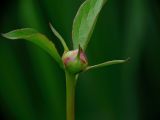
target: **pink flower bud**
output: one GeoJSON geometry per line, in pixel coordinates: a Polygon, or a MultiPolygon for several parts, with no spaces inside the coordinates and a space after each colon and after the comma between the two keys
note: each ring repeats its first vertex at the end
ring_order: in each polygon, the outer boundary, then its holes
{"type": "Polygon", "coordinates": [[[87,59],[85,54],[81,48],[79,48],[79,49],[66,52],[63,54],[62,59],[65,66],[68,71],[74,74],[78,73],[82,71],[87,67],[88,63],[87,59]]]}

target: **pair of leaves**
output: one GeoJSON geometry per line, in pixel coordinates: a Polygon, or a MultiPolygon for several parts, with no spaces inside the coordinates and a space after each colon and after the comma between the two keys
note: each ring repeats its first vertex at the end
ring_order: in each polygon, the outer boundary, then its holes
{"type": "MultiPolygon", "coordinates": [[[[100,11],[107,0],[86,0],[81,6],[78,11],[73,23],[72,37],[73,39],[73,47],[74,49],[78,49],[79,45],[85,50],[86,49],[93,31],[95,25],[100,11]]],[[[3,34],[3,36],[9,39],[15,40],[18,39],[24,39],[29,41],[41,47],[42,48],[52,56],[60,65],[61,66],[63,66],[61,58],[56,48],[55,47],[54,43],[51,42],[47,37],[42,34],[31,28],[23,28],[25,29],[20,29],[9,32],[10,33],[3,34]]],[[[63,46],[65,51],[69,50],[64,40],[59,33],[55,30],[51,24],[50,25],[50,26],[53,32],[60,40],[63,46]]]]}

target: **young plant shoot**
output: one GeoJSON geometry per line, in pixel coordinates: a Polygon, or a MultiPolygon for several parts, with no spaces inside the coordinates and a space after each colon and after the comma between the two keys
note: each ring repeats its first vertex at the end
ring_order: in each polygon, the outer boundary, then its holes
{"type": "Polygon", "coordinates": [[[73,48],[69,49],[63,38],[49,22],[50,27],[55,36],[59,39],[63,47],[64,51],[63,55],[61,56],[58,52],[53,42],[49,40],[46,36],[31,28],[18,29],[1,35],[4,37],[13,40],[22,39],[27,40],[42,48],[45,51],[55,60],[64,71],[66,78],[66,115],[67,120],[75,120],[74,106],[75,102],[75,97],[74,99],[75,94],[76,82],[78,78],[78,77],[81,73],[89,70],[103,67],[115,64],[123,63],[127,61],[128,60],[115,60],[102,63],[96,65],[90,66],[89,65],[85,51],[88,45],[97,20],[100,12],[107,0],[86,0],[80,7],[74,19],[73,24],[72,34],[73,48]]]}

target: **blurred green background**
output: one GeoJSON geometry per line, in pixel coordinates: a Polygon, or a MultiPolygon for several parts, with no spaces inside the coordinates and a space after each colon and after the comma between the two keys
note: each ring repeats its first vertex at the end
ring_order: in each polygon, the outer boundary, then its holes
{"type": "MultiPolygon", "coordinates": [[[[91,42],[87,50],[87,54],[90,64],[94,64],[114,59],[124,59],[130,56],[131,60],[126,64],[113,66],[97,70],[88,71],[88,72],[81,75],[76,90],[76,120],[160,120],[160,0],[109,0],[109,1],[102,11],[93,34],[91,42]]],[[[31,44],[25,41],[11,41],[4,38],[0,37],[0,110],[1,120],[65,120],[65,77],[63,72],[51,57],[38,47],[31,44]]],[[[83,0],[1,0],[0,7],[0,33],[7,32],[17,28],[32,27],[47,35],[55,43],[57,48],[62,55],[62,49],[61,45],[57,39],[52,33],[48,26],[48,22],[51,22],[55,27],[63,36],[67,43],[71,48],[71,32],[73,19],[79,7],[83,0]]]]}

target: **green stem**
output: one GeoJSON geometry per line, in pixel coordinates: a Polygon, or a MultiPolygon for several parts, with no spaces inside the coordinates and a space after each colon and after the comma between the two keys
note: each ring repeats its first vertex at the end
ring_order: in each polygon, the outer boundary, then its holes
{"type": "Polygon", "coordinates": [[[75,88],[76,76],[72,74],[67,71],[65,72],[66,76],[66,108],[67,120],[75,120],[75,113],[74,109],[75,101],[75,88]]]}

